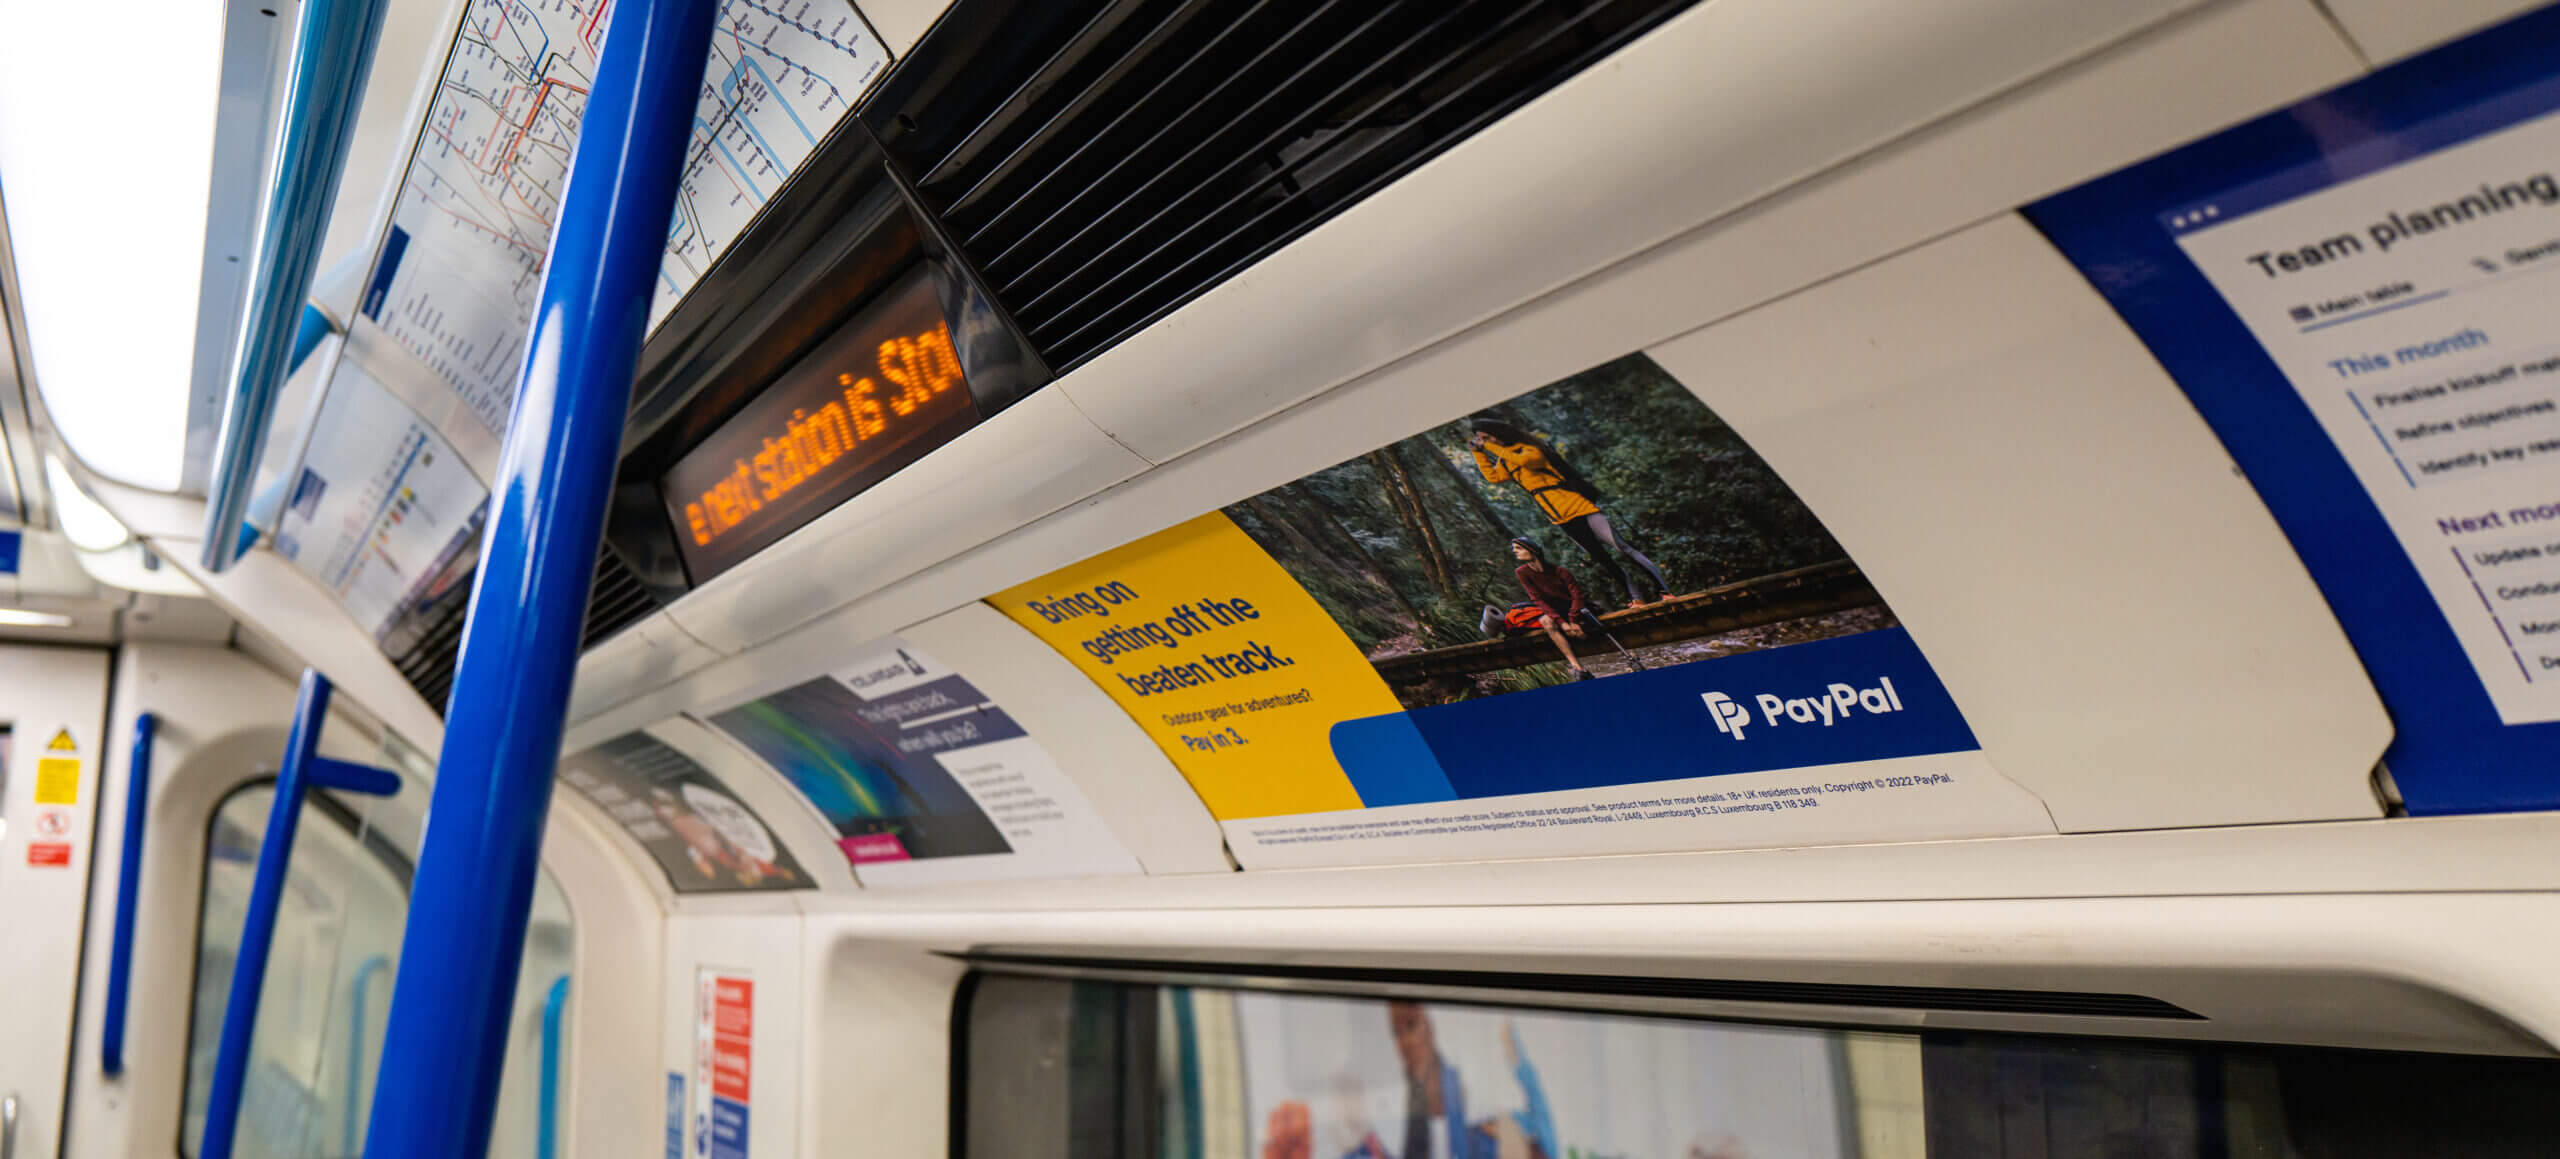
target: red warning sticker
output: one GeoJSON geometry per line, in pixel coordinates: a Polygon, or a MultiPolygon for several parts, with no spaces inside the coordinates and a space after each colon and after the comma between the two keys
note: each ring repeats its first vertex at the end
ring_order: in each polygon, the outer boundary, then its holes
{"type": "Polygon", "coordinates": [[[67,867],[70,863],[72,846],[68,843],[54,842],[29,843],[27,850],[27,863],[31,866],[67,867]]]}

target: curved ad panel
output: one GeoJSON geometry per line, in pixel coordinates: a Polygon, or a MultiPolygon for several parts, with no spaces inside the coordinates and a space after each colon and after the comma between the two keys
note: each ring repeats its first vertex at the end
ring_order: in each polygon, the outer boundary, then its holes
{"type": "Polygon", "coordinates": [[[1132,715],[1191,781],[1247,867],[1643,851],[2050,832],[2050,820],[2032,797],[1996,774],[1918,647],[1817,518],[1735,432],[1653,362],[1638,354],[1573,376],[990,597],[989,602],[1066,656],[1132,715]]]}
{"type": "Polygon", "coordinates": [[[2543,10],[2032,206],[2027,213],[2110,301],[2190,397],[2277,517],[2362,657],[2398,729],[2384,759],[2412,813],[2445,813],[2560,806],[2560,479],[2560,281],[2560,167],[2560,10],[2543,10]]]}
{"type": "Polygon", "coordinates": [[[784,890],[812,887],[812,879],[759,817],[717,776],[673,747],[641,733],[631,733],[563,759],[558,777],[613,819],[660,866],[676,893],[697,893],[784,890]]]}
{"type": "Polygon", "coordinates": [[[919,884],[1036,876],[1051,877],[1139,873],[1140,865],[1048,753],[1014,718],[954,671],[917,647],[893,641],[866,650],[839,671],[709,716],[707,721],[781,773],[833,827],[841,850],[864,885],[919,884]]]}
{"type": "Polygon", "coordinates": [[[487,487],[441,434],[354,362],[340,359],[316,416],[303,460],[285,491],[273,541],[274,550],[335,593],[358,625],[395,655],[403,651],[430,610],[445,609],[467,596],[467,580],[487,511],[487,487]]]}

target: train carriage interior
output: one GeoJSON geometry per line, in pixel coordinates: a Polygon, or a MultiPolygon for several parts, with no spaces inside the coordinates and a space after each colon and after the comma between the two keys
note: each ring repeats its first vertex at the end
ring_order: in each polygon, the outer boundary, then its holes
{"type": "Polygon", "coordinates": [[[0,1159],[1338,1159],[2299,1159],[2560,1155],[2560,287],[2560,6],[2506,0],[0,0],[0,1159]]]}

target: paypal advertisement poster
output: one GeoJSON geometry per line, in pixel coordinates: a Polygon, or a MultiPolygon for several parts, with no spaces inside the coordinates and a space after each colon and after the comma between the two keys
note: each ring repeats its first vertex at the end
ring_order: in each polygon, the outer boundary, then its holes
{"type": "Polygon", "coordinates": [[[2413,814],[2560,807],[2560,10],[2544,10],[2031,207],[2030,216],[2097,285],[2185,390],[2274,512],[2362,656],[2397,726],[2386,764],[2413,814]]]}
{"type": "Polygon", "coordinates": [[[2051,832],[2043,807],[1989,766],[1963,716],[1881,594],[1783,480],[1683,384],[1640,354],[1592,368],[990,597],[989,602],[1072,661],[1152,736],[1196,789],[1248,868],[1791,845],[2051,832]]]}

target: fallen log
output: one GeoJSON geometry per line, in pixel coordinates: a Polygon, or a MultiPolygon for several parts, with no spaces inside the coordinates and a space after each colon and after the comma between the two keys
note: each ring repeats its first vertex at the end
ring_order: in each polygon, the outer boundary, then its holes
{"type": "MultiPolygon", "coordinates": [[[[1851,560],[1841,559],[1722,585],[1646,607],[1622,609],[1599,617],[1610,635],[1628,650],[1877,604],[1881,598],[1851,560]]],[[[1530,633],[1372,659],[1378,672],[1390,685],[1407,686],[1433,679],[1514,668],[1556,659],[1553,646],[1541,633],[1530,633]]],[[[1592,646],[1605,650],[1607,643],[1592,638],[1592,646]]]]}

